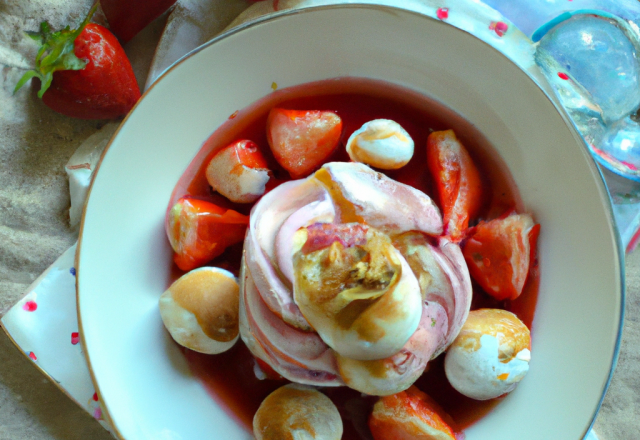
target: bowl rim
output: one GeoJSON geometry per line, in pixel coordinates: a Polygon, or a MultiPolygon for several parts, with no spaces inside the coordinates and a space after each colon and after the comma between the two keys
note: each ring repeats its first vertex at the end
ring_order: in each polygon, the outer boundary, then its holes
{"type": "MultiPolygon", "coordinates": [[[[386,12],[397,12],[408,13],[429,21],[439,21],[458,31],[471,36],[519,68],[535,85],[551,103],[562,118],[575,139],[582,144],[582,154],[588,156],[588,166],[600,179],[595,179],[602,199],[608,224],[611,230],[616,257],[616,263],[619,269],[620,295],[620,316],[616,338],[608,375],[602,389],[601,396],[596,406],[589,425],[583,435],[584,438],[592,429],[609,387],[619,358],[625,314],[626,294],[624,254],[619,232],[615,219],[612,202],[608,192],[602,171],[590,151],[586,142],[565,110],[554,95],[549,94],[550,89],[543,74],[535,75],[530,70],[522,68],[516,61],[481,38],[448,22],[443,22],[423,13],[396,6],[368,3],[364,2],[307,6],[270,13],[250,20],[227,30],[185,54],[165,69],[144,93],[120,124],[107,144],[100,157],[89,186],[83,207],[74,262],[78,275],[81,271],[80,264],[86,210],[93,186],[104,158],[122,128],[138,106],[152,89],[182,63],[207,48],[244,30],[294,15],[312,13],[317,10],[340,9],[371,9],[386,12]]],[[[84,334],[79,304],[80,304],[79,274],[75,281],[76,299],[76,309],[80,339],[91,380],[99,397],[103,417],[111,427],[112,434],[120,440],[126,440],[118,428],[101,393],[90,359],[84,334]]]]}

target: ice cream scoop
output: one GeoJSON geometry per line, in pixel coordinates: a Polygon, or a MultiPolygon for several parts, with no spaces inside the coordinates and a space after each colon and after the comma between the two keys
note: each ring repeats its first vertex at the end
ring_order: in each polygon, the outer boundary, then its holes
{"type": "Polygon", "coordinates": [[[445,373],[452,386],[461,393],[476,400],[488,400],[512,391],[528,372],[531,355],[530,348],[530,330],[513,313],[499,309],[480,309],[470,312],[468,318],[454,342],[449,348],[445,360],[445,373]]]}
{"type": "Polygon", "coordinates": [[[386,119],[376,119],[366,123],[359,129],[353,132],[347,141],[346,148],[350,158],[355,162],[360,162],[381,169],[397,169],[403,167],[411,160],[414,150],[414,143],[408,132],[395,121],[386,119]]]}
{"type": "Polygon", "coordinates": [[[181,345],[192,350],[208,354],[217,354],[225,351],[232,347],[238,339],[239,335],[238,325],[239,303],[239,287],[234,275],[223,269],[212,267],[203,267],[191,271],[184,275],[176,281],[164,292],[159,301],[159,306],[162,319],[165,326],[175,341],[181,345]]]}

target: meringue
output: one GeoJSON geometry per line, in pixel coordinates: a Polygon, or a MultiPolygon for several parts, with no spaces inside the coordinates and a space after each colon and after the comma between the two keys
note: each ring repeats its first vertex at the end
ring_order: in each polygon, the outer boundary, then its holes
{"type": "Polygon", "coordinates": [[[455,338],[468,313],[471,297],[471,282],[459,246],[438,235],[442,233],[442,219],[438,208],[426,194],[393,180],[361,163],[333,163],[326,164],[312,176],[302,180],[287,182],[267,193],[252,210],[249,229],[246,238],[241,280],[240,334],[251,353],[289,381],[318,386],[347,386],[369,395],[389,395],[406,389],[421,375],[430,360],[455,338]]]}
{"type": "MultiPolygon", "coordinates": [[[[357,360],[371,360],[387,358],[399,352],[418,327],[422,310],[422,299],[419,285],[409,266],[387,236],[369,227],[360,246],[344,246],[339,240],[319,250],[307,253],[303,249],[294,256],[294,300],[307,320],[325,342],[339,354],[357,360]]],[[[352,237],[356,234],[350,229],[346,235],[352,237]]],[[[348,223],[341,228],[351,228],[348,223]]],[[[331,236],[337,232],[331,231],[331,236]]]]}
{"type": "Polygon", "coordinates": [[[346,149],[349,156],[354,162],[360,162],[377,168],[390,170],[403,167],[411,160],[414,150],[414,142],[406,130],[396,122],[388,119],[376,119],[366,123],[359,129],[353,132],[347,142],[346,149]]]}
{"type": "Polygon", "coordinates": [[[336,407],[330,399],[320,392],[310,387],[296,384],[288,384],[278,389],[265,398],[258,409],[253,420],[253,430],[256,440],[280,440],[285,439],[308,440],[340,440],[344,431],[341,417],[336,407]]]}
{"type": "Polygon", "coordinates": [[[165,326],[177,343],[192,350],[207,354],[216,354],[221,353],[231,348],[239,338],[238,318],[239,312],[239,286],[233,274],[223,269],[212,267],[204,267],[190,271],[172,284],[159,299],[159,306],[162,319],[165,326]]]}
{"type": "Polygon", "coordinates": [[[449,349],[445,359],[445,373],[452,386],[458,391],[468,397],[478,400],[488,400],[513,391],[529,370],[529,363],[531,358],[529,329],[511,312],[498,309],[481,309],[471,312],[459,335],[449,349]]]}

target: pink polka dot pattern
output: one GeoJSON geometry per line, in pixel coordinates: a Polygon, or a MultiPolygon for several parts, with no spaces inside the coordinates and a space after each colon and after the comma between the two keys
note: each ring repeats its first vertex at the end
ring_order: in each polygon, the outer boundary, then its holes
{"type": "Polygon", "coordinates": [[[22,305],[23,310],[30,312],[34,312],[37,308],[37,303],[34,301],[30,300],[30,301],[25,302],[23,306],[22,305]]]}
{"type": "Polygon", "coordinates": [[[33,361],[37,361],[37,357],[33,352],[29,352],[28,355],[28,357],[32,359],[33,361]]]}
{"type": "Polygon", "coordinates": [[[436,12],[436,14],[437,18],[441,20],[445,20],[448,18],[449,14],[449,8],[439,8],[436,12]]]}
{"type": "Polygon", "coordinates": [[[569,77],[566,73],[562,72],[558,72],[558,77],[564,80],[568,80],[569,78],[569,77]]]}
{"type": "Polygon", "coordinates": [[[71,337],[71,341],[72,345],[77,345],[79,342],[79,333],[77,332],[72,332],[71,337]]]}
{"type": "Polygon", "coordinates": [[[491,23],[489,28],[495,32],[499,37],[501,37],[506,33],[508,29],[508,25],[501,21],[497,21],[499,22],[493,22],[491,23]]]}

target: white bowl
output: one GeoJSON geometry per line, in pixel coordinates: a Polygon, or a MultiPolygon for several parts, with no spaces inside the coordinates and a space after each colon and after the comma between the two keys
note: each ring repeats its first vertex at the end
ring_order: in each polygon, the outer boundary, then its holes
{"type": "Polygon", "coordinates": [[[385,80],[411,88],[446,104],[472,122],[490,141],[509,168],[525,204],[543,227],[538,244],[541,273],[539,300],[533,327],[533,358],[528,376],[496,409],[466,431],[467,440],[536,439],[581,440],[592,423],[607,386],[617,356],[623,304],[622,266],[607,193],[597,168],[567,118],[529,76],[487,44],[451,26],[414,13],[389,8],[343,6],[284,14],[226,35],[190,54],[163,76],[134,109],[109,145],[91,189],[84,217],[78,256],[78,303],[81,332],[93,379],[118,436],[125,439],[246,439],[251,435],[232,419],[189,372],[187,363],[164,329],[158,310],[158,298],[169,284],[171,251],[162,228],[167,201],[176,182],[206,138],[235,111],[270,93],[274,80],[280,88],[338,76],[359,76],[385,80]]]}

